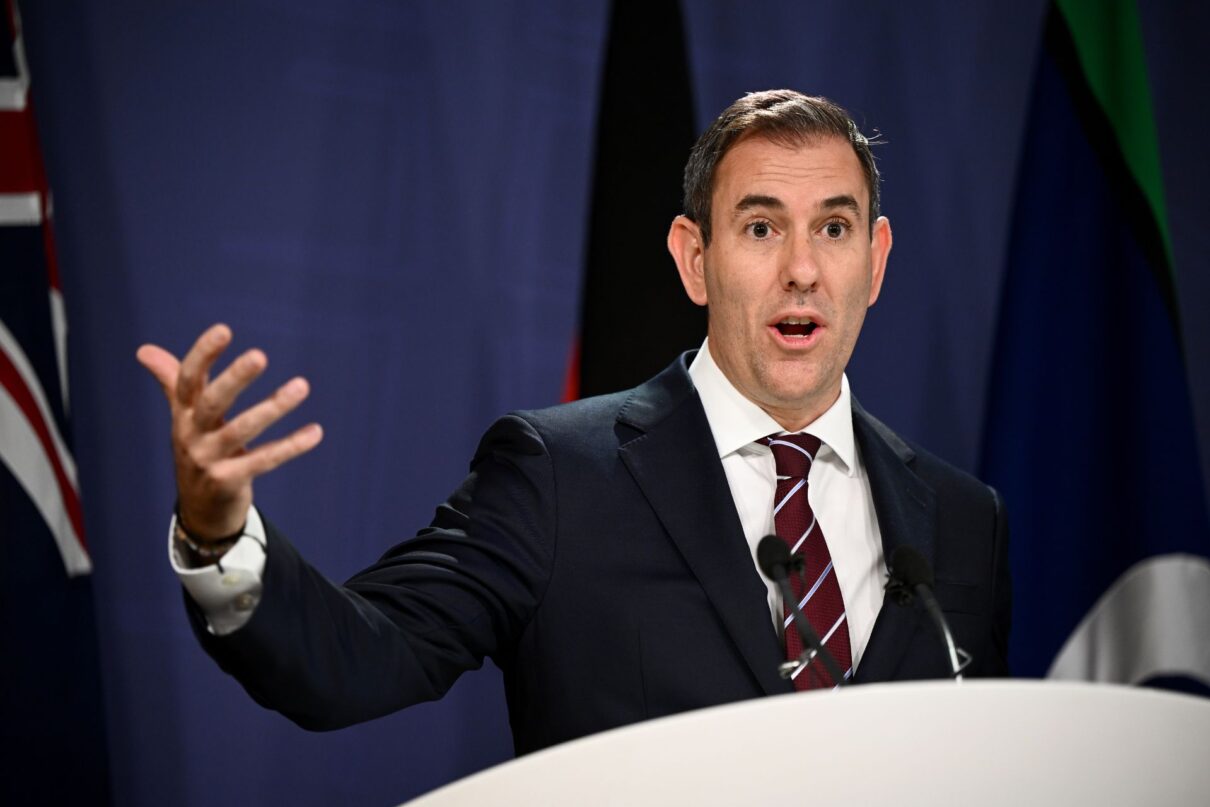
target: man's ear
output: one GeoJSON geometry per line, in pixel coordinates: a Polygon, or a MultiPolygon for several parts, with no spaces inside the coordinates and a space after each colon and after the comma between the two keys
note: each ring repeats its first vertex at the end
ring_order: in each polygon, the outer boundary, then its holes
{"type": "Polygon", "coordinates": [[[892,245],[892,233],[889,220],[883,215],[875,223],[871,241],[871,285],[868,306],[872,306],[878,298],[884,278],[889,255],[892,245]]]}
{"type": "Polygon", "coordinates": [[[667,239],[667,246],[677,266],[682,283],[690,299],[699,306],[704,306],[708,303],[704,273],[704,248],[699,226],[684,215],[679,215],[673,220],[667,239]]]}

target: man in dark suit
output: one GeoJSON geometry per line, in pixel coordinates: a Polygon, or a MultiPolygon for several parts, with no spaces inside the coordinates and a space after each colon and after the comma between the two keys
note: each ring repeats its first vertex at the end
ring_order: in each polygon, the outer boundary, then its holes
{"type": "Polygon", "coordinates": [[[1005,675],[1009,604],[1005,515],[996,492],[894,435],[855,403],[843,374],[868,308],[878,297],[891,245],[890,225],[878,212],[878,178],[868,143],[842,109],[824,100],[777,90],[744,97],[728,108],[698,141],[686,171],[686,213],[674,221],[667,241],[689,297],[710,311],[705,345],[634,390],[502,418],[484,435],[469,475],[426,528],[340,588],[327,582],[252,505],[251,479],[312,448],[322,436],[316,424],[252,450],[243,447],[306,397],[306,382],[297,378],[242,414],[223,419],[235,398],[265,367],[264,355],[250,350],[209,383],[205,374],[232,337],[224,325],[208,330],[180,363],[163,349],[144,345],[138,357],[163,385],[172,407],[179,495],[173,552],[195,628],[206,649],[260,701],[312,729],[342,726],[441,696],[462,672],[492,657],[503,670],[516,749],[520,754],[603,729],[694,708],[834,683],[816,664],[793,667],[793,681],[782,677],[787,644],[780,593],[754,564],[754,545],[773,529],[807,556],[807,579],[799,592],[810,617],[822,599],[836,610],[814,628],[854,682],[941,677],[947,673],[946,658],[921,609],[883,601],[886,561],[901,544],[916,548],[937,572],[937,594],[960,644],[973,655],[969,675],[1005,675]],[[797,507],[810,524],[800,537],[783,535],[784,512],[797,507]],[[778,445],[809,456],[798,480],[784,466],[778,445]]]}

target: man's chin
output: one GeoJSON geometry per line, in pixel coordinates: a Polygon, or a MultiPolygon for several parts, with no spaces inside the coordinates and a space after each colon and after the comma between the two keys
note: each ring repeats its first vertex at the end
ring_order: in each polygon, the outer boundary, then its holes
{"type": "Polygon", "coordinates": [[[777,367],[781,371],[764,380],[764,390],[769,400],[783,406],[800,405],[809,405],[814,401],[827,394],[829,385],[839,391],[839,381],[832,385],[818,378],[814,367],[806,367],[800,364],[777,367]]]}
{"type": "Polygon", "coordinates": [[[777,379],[771,379],[763,391],[762,402],[758,404],[785,426],[784,420],[788,418],[796,422],[806,420],[797,429],[815,419],[830,407],[838,399],[840,388],[839,380],[829,384],[803,384],[803,378],[793,379],[798,383],[777,383],[777,379]]]}

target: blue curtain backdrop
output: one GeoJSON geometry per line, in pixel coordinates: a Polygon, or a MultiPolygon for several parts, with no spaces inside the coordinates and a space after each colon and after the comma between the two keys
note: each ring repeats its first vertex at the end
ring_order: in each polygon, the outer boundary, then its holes
{"type": "MultiPolygon", "coordinates": [[[[182,350],[211,321],[228,321],[240,346],[261,346],[272,360],[264,390],[298,372],[315,388],[302,416],[327,427],[320,450],[259,483],[256,501],[330,578],[344,578],[421,525],[459,480],[482,429],[503,410],[555,403],[560,394],[578,313],[608,2],[241,2],[48,2],[22,8],[46,160],[55,195],[61,271],[69,310],[75,444],[91,550],[115,803],[126,804],[388,803],[406,799],[511,755],[498,671],[468,674],[445,700],[345,731],[313,735],[258,707],[204,656],[189,633],[164,548],[173,493],[166,406],[132,356],[144,340],[182,350]]],[[[702,1],[685,3],[686,38],[699,127],[743,91],[784,85],[830,95],[887,138],[879,153],[896,241],[883,296],[868,321],[849,376],[864,405],[904,433],[968,470],[978,462],[1018,165],[1046,3],[702,1]]],[[[1200,457],[1210,457],[1210,230],[1204,226],[1210,165],[1201,155],[1210,120],[1204,90],[1210,10],[1176,2],[1150,5],[1143,26],[1159,129],[1200,457]]],[[[1075,199],[1043,198],[1040,221],[1061,237],[1075,199]]]]}

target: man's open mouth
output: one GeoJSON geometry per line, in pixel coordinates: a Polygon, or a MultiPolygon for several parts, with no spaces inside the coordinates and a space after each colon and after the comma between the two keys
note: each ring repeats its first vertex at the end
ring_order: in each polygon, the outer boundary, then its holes
{"type": "Polygon", "coordinates": [[[808,318],[787,318],[775,324],[775,327],[783,336],[791,338],[804,338],[808,337],[815,331],[818,326],[815,322],[808,318]]]}

